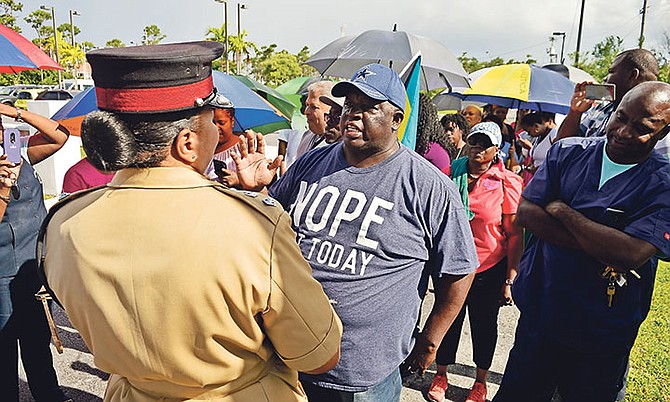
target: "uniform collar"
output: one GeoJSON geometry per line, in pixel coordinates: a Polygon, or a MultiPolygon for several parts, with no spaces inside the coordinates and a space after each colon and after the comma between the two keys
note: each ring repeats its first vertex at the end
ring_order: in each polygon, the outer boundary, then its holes
{"type": "Polygon", "coordinates": [[[114,188],[190,188],[216,186],[215,182],[209,180],[199,173],[187,168],[179,167],[155,167],[151,168],[129,168],[118,171],[108,186],[114,188]]]}

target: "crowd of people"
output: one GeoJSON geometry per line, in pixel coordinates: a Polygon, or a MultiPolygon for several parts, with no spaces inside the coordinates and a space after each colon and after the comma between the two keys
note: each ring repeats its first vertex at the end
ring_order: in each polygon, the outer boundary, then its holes
{"type": "Polygon", "coordinates": [[[69,137],[66,129],[47,118],[0,104],[0,115],[24,121],[37,129],[18,164],[0,157],[0,348],[3,352],[0,392],[4,400],[18,400],[18,344],[32,394],[37,401],[68,401],[58,385],[49,348],[50,330],[41,303],[34,296],[43,284],[63,308],[95,358],[97,367],[110,374],[105,401],[400,401],[403,373],[423,374],[435,361],[437,369],[426,395],[431,401],[442,402],[447,394],[449,365],[454,364],[467,311],[476,373],[467,402],[484,402],[489,394],[487,379],[497,344],[499,308],[516,304],[521,313],[508,363],[494,401],[550,401],[556,392],[565,401],[616,401],[624,393],[629,353],[649,309],[658,259],[670,257],[670,165],[666,140],[670,127],[670,85],[656,81],[659,66],[651,52],[641,49],[622,52],[613,62],[605,82],[617,85],[616,100],[596,105],[585,97],[583,82],[576,85],[569,114],[559,124],[555,115],[539,111],[517,111],[515,121],[507,123],[508,109],[498,105],[474,106],[440,117],[427,95],[420,96],[416,149],[401,146],[397,135],[407,111],[405,86],[393,69],[375,63],[363,67],[345,82],[318,81],[310,85],[303,102],[308,129],[301,135],[285,135],[277,159],[267,159],[262,134],[234,132],[235,103],[215,92],[210,65],[224,50],[216,41],[178,44],[96,50],[87,54],[96,85],[98,110],[85,118],[81,135],[86,157],[69,171],[62,191],[67,195],[46,214],[38,176],[31,167],[59,150],[69,137]],[[420,321],[421,306],[431,284],[436,298],[425,322],[420,321]]]}

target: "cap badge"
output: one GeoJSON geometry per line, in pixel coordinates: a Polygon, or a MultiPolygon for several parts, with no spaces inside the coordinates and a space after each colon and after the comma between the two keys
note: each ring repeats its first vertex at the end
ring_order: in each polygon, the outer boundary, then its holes
{"type": "Polygon", "coordinates": [[[364,68],[358,72],[354,78],[354,81],[359,79],[363,81],[366,81],[366,78],[369,76],[376,75],[376,73],[372,71],[367,68],[364,68]]]}

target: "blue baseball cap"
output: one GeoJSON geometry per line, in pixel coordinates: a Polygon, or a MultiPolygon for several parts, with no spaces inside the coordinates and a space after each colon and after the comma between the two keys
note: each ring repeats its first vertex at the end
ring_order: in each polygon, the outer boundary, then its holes
{"type": "Polygon", "coordinates": [[[388,101],[405,112],[406,94],[405,88],[397,73],[390,68],[384,66],[379,64],[369,64],[359,69],[352,77],[350,81],[340,82],[335,85],[331,91],[334,96],[339,97],[343,97],[350,93],[353,88],[358,89],[370,98],[382,101],[388,101]]]}

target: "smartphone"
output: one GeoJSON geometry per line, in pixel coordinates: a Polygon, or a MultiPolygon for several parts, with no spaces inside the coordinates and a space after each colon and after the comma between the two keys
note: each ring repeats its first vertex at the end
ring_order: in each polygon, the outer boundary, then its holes
{"type": "Polygon", "coordinates": [[[603,101],[614,101],[615,97],[615,84],[586,84],[585,87],[586,96],[585,94],[586,99],[596,100],[603,101]]]}
{"type": "Polygon", "coordinates": [[[18,129],[12,128],[4,129],[3,136],[3,153],[7,155],[7,160],[13,163],[17,164],[21,162],[21,152],[20,133],[18,129]]]}

